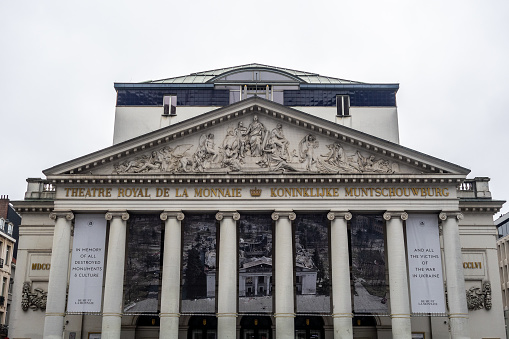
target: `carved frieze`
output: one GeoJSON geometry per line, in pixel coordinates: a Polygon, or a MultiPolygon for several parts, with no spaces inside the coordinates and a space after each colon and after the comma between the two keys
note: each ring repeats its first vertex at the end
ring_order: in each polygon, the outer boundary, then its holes
{"type": "Polygon", "coordinates": [[[491,285],[489,281],[484,282],[482,287],[472,287],[466,291],[467,305],[469,310],[479,310],[483,308],[489,311],[492,307],[491,292],[491,285]]]}
{"type": "Polygon", "coordinates": [[[205,133],[176,145],[165,146],[114,164],[113,173],[119,174],[130,173],[180,173],[223,172],[293,172],[338,173],[373,173],[388,174],[401,172],[398,164],[363,150],[310,133],[304,133],[300,130],[286,131],[281,123],[271,121],[263,121],[255,114],[253,117],[229,126],[224,129],[218,129],[205,133]]]}
{"type": "Polygon", "coordinates": [[[43,311],[46,309],[47,296],[47,292],[45,292],[39,288],[35,288],[32,293],[32,286],[31,282],[24,282],[22,290],[22,297],[21,304],[23,311],[27,311],[30,308],[35,311],[39,309],[43,311]]]}

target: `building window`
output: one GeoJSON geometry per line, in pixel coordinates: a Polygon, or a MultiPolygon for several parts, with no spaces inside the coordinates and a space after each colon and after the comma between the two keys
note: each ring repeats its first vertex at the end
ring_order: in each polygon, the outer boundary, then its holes
{"type": "Polygon", "coordinates": [[[5,220],[2,218],[0,218],[0,230],[4,231],[5,220]]]}
{"type": "Polygon", "coordinates": [[[14,227],[13,223],[8,223],[8,234],[11,235],[12,235],[13,231],[13,225],[14,227]]]}
{"type": "Polygon", "coordinates": [[[10,258],[11,246],[7,245],[6,250],[5,264],[8,265],[9,265],[10,260],[9,260],[10,258]]]}
{"type": "Polygon", "coordinates": [[[337,116],[349,116],[350,101],[348,95],[340,95],[336,96],[337,116]]]}
{"type": "MultiPolygon", "coordinates": [[[[2,284],[1,296],[5,296],[6,295],[6,291],[7,279],[6,277],[3,277],[2,284]]],[[[2,305],[0,305],[0,306],[4,306],[2,305]]]]}
{"type": "Polygon", "coordinates": [[[166,95],[163,97],[164,115],[176,115],[177,97],[176,95],[166,95]]]}

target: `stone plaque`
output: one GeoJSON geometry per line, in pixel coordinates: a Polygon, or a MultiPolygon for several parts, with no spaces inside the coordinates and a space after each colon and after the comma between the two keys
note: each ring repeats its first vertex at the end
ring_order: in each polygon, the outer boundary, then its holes
{"type": "Polygon", "coordinates": [[[51,253],[32,253],[29,255],[28,266],[28,276],[30,279],[41,280],[46,280],[49,278],[49,274],[51,265],[51,253]]]}
{"type": "Polygon", "coordinates": [[[463,264],[462,262],[465,279],[469,280],[472,279],[483,279],[486,275],[486,261],[484,252],[462,252],[463,264]]]}

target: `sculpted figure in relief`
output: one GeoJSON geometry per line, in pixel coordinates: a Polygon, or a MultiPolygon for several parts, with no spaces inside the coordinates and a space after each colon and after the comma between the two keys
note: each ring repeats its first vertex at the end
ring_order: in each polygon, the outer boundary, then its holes
{"type": "Polygon", "coordinates": [[[263,144],[266,133],[266,129],[264,125],[258,121],[258,116],[254,115],[252,123],[248,127],[247,133],[249,136],[249,143],[251,154],[251,156],[256,157],[262,156],[263,144]]]}
{"type": "Polygon", "coordinates": [[[299,144],[299,148],[300,162],[305,164],[305,169],[312,172],[312,167],[315,162],[314,148],[315,149],[319,147],[319,143],[314,135],[308,134],[301,140],[299,144]]]}
{"type": "Polygon", "coordinates": [[[397,171],[397,164],[392,164],[387,160],[379,159],[378,161],[374,155],[363,156],[360,151],[356,151],[354,155],[348,155],[339,143],[334,143],[327,145],[329,152],[320,156],[323,158],[318,159],[317,167],[320,172],[331,173],[345,172],[348,173],[386,173],[390,174],[397,171]]]}
{"type": "Polygon", "coordinates": [[[278,123],[274,129],[271,132],[270,138],[268,142],[274,145],[276,149],[277,152],[282,159],[289,160],[290,158],[289,149],[289,142],[285,137],[283,133],[282,124],[278,123]]]}
{"type": "Polygon", "coordinates": [[[233,171],[239,171],[241,168],[242,158],[239,159],[240,145],[239,139],[234,134],[233,128],[229,127],[227,131],[227,134],[223,142],[222,151],[222,157],[223,155],[222,164],[222,168],[227,167],[233,171]]]}
{"type": "Polygon", "coordinates": [[[239,155],[242,159],[243,158],[245,157],[249,143],[248,139],[249,137],[247,128],[243,126],[243,122],[241,120],[238,124],[238,126],[235,130],[235,135],[238,137],[239,155]]]}
{"type": "Polygon", "coordinates": [[[114,172],[119,174],[122,173],[134,173],[157,172],[167,172],[174,173],[183,171],[185,172],[189,171],[190,158],[185,154],[194,145],[186,144],[180,145],[173,148],[168,146],[156,151],[151,152],[150,155],[143,155],[131,160],[124,161],[114,165],[114,172]]]}
{"type": "Polygon", "coordinates": [[[394,171],[391,167],[389,161],[381,159],[375,162],[375,156],[371,155],[367,157],[362,156],[358,150],[356,153],[357,159],[357,163],[359,171],[365,173],[394,173],[394,171]]]}
{"type": "Polygon", "coordinates": [[[162,166],[163,160],[163,156],[158,152],[154,151],[149,155],[145,155],[129,161],[122,162],[115,166],[115,171],[118,173],[142,173],[156,170],[160,171],[162,166]]]}
{"type": "Polygon", "coordinates": [[[263,158],[257,164],[262,167],[268,167],[272,171],[278,171],[282,170],[297,171],[293,166],[289,165],[291,159],[288,148],[289,146],[289,141],[285,137],[283,133],[282,126],[279,122],[276,127],[271,131],[270,136],[265,144],[263,148],[263,158]]]}
{"type": "Polygon", "coordinates": [[[212,163],[216,160],[219,154],[215,149],[214,138],[214,134],[210,133],[201,135],[199,141],[199,145],[196,151],[193,156],[193,170],[200,172],[202,172],[206,169],[210,168],[212,163]]]}
{"type": "Polygon", "coordinates": [[[162,172],[168,172],[172,173],[183,172],[189,172],[192,164],[190,157],[186,152],[194,146],[190,144],[183,144],[177,146],[173,148],[169,146],[163,148],[159,151],[163,159],[162,172]]]}
{"type": "Polygon", "coordinates": [[[135,173],[158,172],[168,173],[226,171],[244,171],[248,172],[265,171],[312,171],[320,173],[392,173],[399,172],[398,164],[379,158],[372,154],[368,154],[363,150],[355,150],[350,147],[346,149],[338,142],[325,145],[322,149],[326,148],[325,152],[320,152],[320,145],[316,135],[312,134],[307,134],[301,139],[296,148],[292,149],[290,140],[286,138],[282,123],[277,123],[273,129],[267,130],[264,124],[260,122],[258,116],[254,115],[248,128],[240,121],[234,126],[229,126],[221,143],[216,147],[213,133],[205,133],[200,136],[194,152],[190,151],[194,144],[182,144],[174,146],[166,146],[124,161],[114,164],[114,173],[135,173]]]}

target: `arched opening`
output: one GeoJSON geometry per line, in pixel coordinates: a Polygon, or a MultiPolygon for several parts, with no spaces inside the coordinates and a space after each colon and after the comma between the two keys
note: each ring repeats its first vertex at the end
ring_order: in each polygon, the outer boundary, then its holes
{"type": "Polygon", "coordinates": [[[241,339],[272,339],[272,322],[270,317],[264,316],[243,316],[240,322],[241,328],[241,339]]]}
{"type": "Polygon", "coordinates": [[[324,339],[324,322],[322,317],[318,316],[297,316],[295,319],[295,339],[324,339]]]}
{"type": "Polygon", "coordinates": [[[190,318],[188,325],[188,334],[187,339],[217,339],[217,318],[213,316],[194,316],[190,318]]]}

